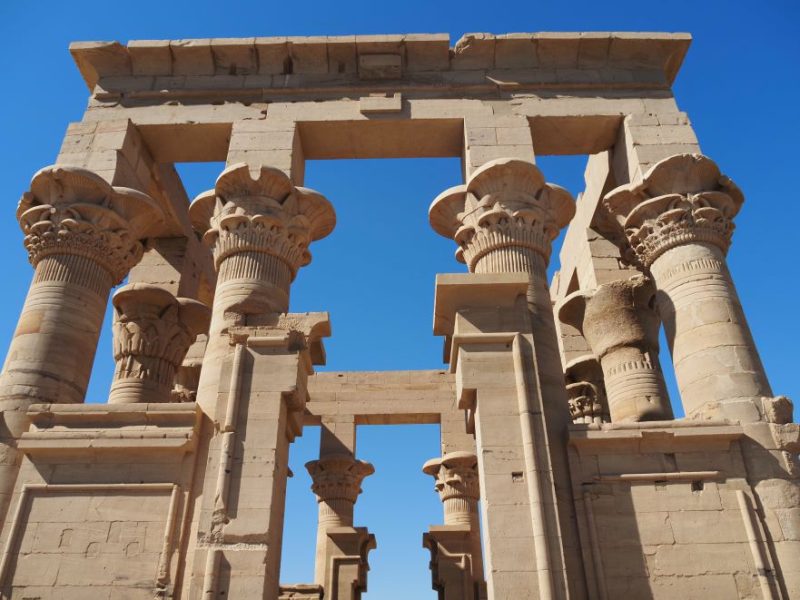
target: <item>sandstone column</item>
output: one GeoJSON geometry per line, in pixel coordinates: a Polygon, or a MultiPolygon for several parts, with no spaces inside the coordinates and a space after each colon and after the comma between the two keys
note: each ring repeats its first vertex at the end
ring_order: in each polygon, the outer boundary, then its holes
{"type": "Polygon", "coordinates": [[[331,205],[323,196],[307,188],[295,187],[284,171],[264,166],[253,173],[244,162],[227,167],[218,178],[214,189],[199,195],[189,208],[190,217],[195,228],[212,249],[218,277],[212,310],[208,344],[198,387],[198,401],[212,414],[209,404],[216,396],[222,360],[228,352],[228,340],[222,333],[229,325],[244,324],[247,316],[282,313],[288,310],[290,285],[300,267],[310,263],[309,243],[329,235],[335,224],[335,214],[331,205]]]}
{"type": "Polygon", "coordinates": [[[302,430],[302,417],[307,397],[306,381],[313,365],[325,361],[320,338],[330,334],[327,314],[287,314],[290,284],[300,267],[310,262],[309,244],[331,232],[335,223],[334,209],[324,197],[309,189],[294,186],[282,171],[265,166],[253,172],[244,163],[227,167],[216,181],[215,189],[198,197],[189,209],[192,223],[212,250],[218,275],[207,345],[196,398],[206,417],[204,424],[206,472],[198,498],[198,544],[191,587],[198,597],[258,597],[270,600],[278,598],[280,563],[289,445],[302,430]]]}
{"type": "Polygon", "coordinates": [[[423,472],[434,477],[436,490],[443,504],[444,512],[444,527],[434,526],[423,537],[423,544],[431,550],[434,588],[446,599],[478,598],[478,591],[483,582],[483,569],[478,510],[479,489],[477,457],[473,453],[456,451],[428,461],[423,465],[423,472]]]}
{"type": "Polygon", "coordinates": [[[366,528],[353,528],[354,505],[361,490],[361,484],[364,478],[374,473],[374,468],[370,463],[354,459],[348,455],[330,456],[306,463],[306,467],[312,478],[312,490],[318,499],[319,513],[316,547],[315,570],[315,583],[324,586],[326,597],[348,600],[340,594],[339,589],[357,588],[362,589],[366,588],[367,553],[374,545],[374,537],[366,533],[366,528]],[[356,570],[357,580],[350,582],[343,586],[338,585],[339,576],[335,572],[338,568],[336,559],[348,553],[336,539],[344,541],[347,538],[356,538],[356,543],[353,547],[358,550],[357,562],[362,563],[362,568],[356,570]]]}
{"type": "Polygon", "coordinates": [[[673,416],[658,358],[658,336],[660,321],[653,309],[655,290],[647,279],[637,276],[626,280],[607,283],[591,291],[576,291],[565,298],[558,311],[561,320],[582,332],[602,367],[611,420],[615,422],[628,421],[667,420],[673,416]]]}
{"type": "Polygon", "coordinates": [[[50,166],[37,172],[18,206],[17,217],[24,234],[24,243],[35,272],[0,378],[0,408],[3,418],[0,453],[0,519],[4,518],[6,503],[16,480],[19,456],[15,450],[15,441],[28,427],[25,411],[33,403],[79,403],[84,401],[110,288],[122,280],[130,269],[141,257],[143,250],[140,241],[161,219],[161,209],[146,195],[132,189],[112,186],[93,172],[76,167],[50,166]]]}
{"type": "Polygon", "coordinates": [[[658,290],[657,303],[671,349],[676,377],[687,416],[698,418],[726,417],[748,421],[759,421],[759,398],[772,394],[725,260],[734,227],[733,220],[743,202],[742,192],[708,157],[695,154],[681,154],[662,160],[648,170],[641,182],[619,187],[604,197],[603,204],[624,230],[631,247],[641,265],[649,271],[658,290]]]}
{"type": "MultiPolygon", "coordinates": [[[[575,213],[575,205],[569,193],[561,187],[546,183],[538,168],[532,163],[516,159],[497,159],[487,163],[472,173],[465,184],[447,190],[433,201],[429,213],[430,222],[435,231],[457,242],[456,259],[467,264],[471,274],[525,273],[528,278],[527,297],[531,354],[522,359],[527,368],[531,368],[542,409],[531,406],[526,408],[528,426],[523,438],[531,437],[545,459],[547,475],[540,473],[535,476],[546,478],[547,495],[555,520],[549,525],[548,544],[565,546],[564,552],[559,551],[558,574],[547,573],[558,581],[555,587],[581,589],[582,583],[575,577],[568,577],[567,572],[578,572],[582,570],[566,454],[567,427],[571,421],[546,273],[552,242],[575,213]],[[542,433],[533,433],[540,425],[544,427],[542,433]]],[[[497,536],[494,545],[487,544],[487,576],[489,580],[489,594],[503,594],[500,584],[490,579],[510,574],[493,574],[493,555],[500,559],[511,551],[501,533],[486,528],[485,537],[497,536]]],[[[485,451],[495,445],[506,445],[508,438],[497,425],[478,424],[480,407],[476,414],[476,434],[479,460],[484,461],[485,451]]],[[[499,493],[498,500],[507,492],[482,488],[482,501],[499,493]]],[[[510,577],[507,590],[514,589],[510,577]]]]}
{"type": "Polygon", "coordinates": [[[25,236],[24,243],[35,272],[5,364],[0,391],[6,424],[12,434],[17,436],[24,425],[23,411],[30,403],[83,403],[110,288],[122,280],[142,255],[141,239],[151,225],[160,221],[160,209],[146,194],[127,188],[113,187],[96,174],[81,168],[59,166],[44,168],[33,177],[30,190],[20,200],[17,216],[25,236]]]}
{"type": "Polygon", "coordinates": [[[207,330],[210,317],[210,310],[199,301],[186,298],[177,298],[168,291],[158,286],[139,283],[126,285],[115,293],[112,300],[115,310],[115,318],[113,327],[114,341],[114,355],[116,366],[108,403],[150,403],[169,402],[177,370],[197,335],[207,330]]]}

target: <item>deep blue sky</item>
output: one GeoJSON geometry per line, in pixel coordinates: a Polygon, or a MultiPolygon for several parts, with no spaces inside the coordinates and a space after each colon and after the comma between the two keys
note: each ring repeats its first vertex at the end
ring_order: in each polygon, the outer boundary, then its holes
{"type": "MultiPolygon", "coordinates": [[[[0,52],[6,84],[0,98],[2,201],[0,248],[6,292],[0,298],[0,353],[7,349],[31,276],[14,216],[15,205],[36,169],[54,162],[67,122],[80,120],[88,93],[66,49],[70,41],[290,35],[449,32],[454,43],[463,32],[564,31],[687,31],[695,38],[674,88],[681,109],[689,112],[704,150],[747,194],[728,261],[775,392],[800,398],[795,344],[800,335],[796,312],[799,297],[797,163],[800,39],[797,1],[545,2],[379,2],[313,1],[301,2],[109,1],[29,2],[6,0],[0,4],[0,52]]],[[[329,368],[345,370],[440,368],[441,343],[430,335],[434,273],[462,270],[452,258],[453,244],[433,234],[427,224],[426,206],[442,189],[460,182],[457,160],[420,160],[315,162],[308,164],[306,184],[330,197],[340,220],[332,236],[313,247],[314,263],[301,273],[293,289],[292,310],[330,310],[335,334],[328,344],[329,368]]],[[[367,600],[432,599],[426,553],[419,544],[423,530],[441,520],[441,508],[430,481],[418,471],[423,461],[438,453],[436,426],[403,428],[365,427],[360,430],[358,454],[376,465],[377,473],[366,481],[356,512],[356,524],[367,526],[378,536],[378,549],[372,553],[367,600]]],[[[312,579],[315,507],[303,463],[316,455],[319,433],[311,428],[293,446],[282,581],[307,582],[312,579]]],[[[547,178],[577,193],[582,187],[582,157],[544,158],[538,160],[547,178]]],[[[107,333],[101,340],[89,401],[104,401],[111,377],[111,343],[107,333]]],[[[189,165],[180,167],[190,196],[210,187],[221,165],[189,165]]]]}

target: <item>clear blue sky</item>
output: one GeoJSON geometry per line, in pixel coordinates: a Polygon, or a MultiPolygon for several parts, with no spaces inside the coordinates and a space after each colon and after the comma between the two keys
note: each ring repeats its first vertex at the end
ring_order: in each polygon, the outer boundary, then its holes
{"type": "MultiPolygon", "coordinates": [[[[685,31],[696,37],[674,87],[680,108],[690,113],[702,147],[744,191],[747,197],[728,260],[775,392],[800,399],[796,344],[800,334],[796,312],[800,290],[797,244],[800,219],[797,196],[798,99],[800,95],[800,8],[796,0],[735,1],[491,2],[350,2],[339,0],[297,2],[111,1],[31,2],[4,0],[0,5],[0,52],[6,84],[0,98],[2,201],[0,248],[6,292],[0,298],[0,352],[5,353],[31,278],[14,215],[16,203],[36,169],[54,162],[67,122],[80,120],[88,93],[66,49],[70,41],[293,35],[449,32],[453,43],[464,32],[620,30],[685,31]]],[[[459,182],[460,170],[456,159],[314,162],[308,164],[306,184],[330,197],[340,218],[333,235],[312,247],[315,259],[294,284],[292,310],[330,310],[335,334],[327,345],[330,370],[365,370],[440,368],[441,342],[430,335],[434,273],[463,270],[452,258],[453,244],[435,235],[427,225],[426,206],[441,190],[459,182]]],[[[358,456],[374,463],[378,472],[366,481],[356,511],[356,525],[368,526],[378,537],[378,549],[372,553],[367,600],[435,599],[420,537],[430,524],[441,523],[441,506],[420,464],[439,452],[436,426],[402,428],[364,427],[359,430],[358,456]]],[[[286,583],[311,581],[316,508],[303,463],[316,456],[319,432],[312,428],[293,445],[282,578],[286,583]]],[[[538,161],[548,179],[577,193],[582,187],[582,157],[544,157],[538,161]]],[[[88,400],[104,402],[112,372],[111,343],[107,331],[101,341],[88,400]]],[[[180,169],[190,196],[211,187],[221,165],[184,165],[180,169]]]]}

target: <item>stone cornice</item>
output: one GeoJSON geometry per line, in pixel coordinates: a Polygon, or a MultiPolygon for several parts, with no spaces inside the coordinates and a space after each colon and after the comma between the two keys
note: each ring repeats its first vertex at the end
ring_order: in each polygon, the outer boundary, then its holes
{"type": "Polygon", "coordinates": [[[541,85],[618,85],[670,87],[675,78],[692,38],[686,33],[571,32],[545,32],[498,35],[484,33],[466,34],[451,48],[448,34],[340,36],[130,41],[127,46],[116,42],[76,42],[69,49],[89,89],[96,93],[137,94],[162,94],[173,90],[224,89],[306,88],[350,79],[351,87],[368,87],[386,81],[430,84],[446,81],[451,74],[478,74],[477,78],[467,77],[463,84],[519,85],[527,81],[541,85]],[[636,80],[630,73],[637,70],[642,76],[636,80]]]}

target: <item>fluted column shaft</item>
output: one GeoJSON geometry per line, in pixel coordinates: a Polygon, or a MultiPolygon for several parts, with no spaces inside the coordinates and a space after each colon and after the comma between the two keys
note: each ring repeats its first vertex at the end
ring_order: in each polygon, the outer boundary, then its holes
{"type": "MultiPolygon", "coordinates": [[[[89,379],[109,293],[112,285],[111,274],[90,259],[82,256],[54,255],[41,260],[37,265],[6,360],[2,381],[3,409],[7,411],[19,400],[25,406],[31,403],[78,403],[83,402],[89,379]]],[[[18,427],[11,426],[14,435],[22,433],[18,427]]],[[[6,413],[6,421],[8,425],[13,413],[6,413]]]]}
{"type": "Polygon", "coordinates": [[[713,390],[713,400],[718,402],[771,396],[772,392],[726,263],[724,252],[719,247],[701,243],[694,243],[673,248],[660,255],[650,266],[650,271],[659,288],[658,304],[665,326],[667,337],[671,342],[675,373],[687,415],[702,412],[709,399],[709,392],[713,390]]]}
{"type": "Polygon", "coordinates": [[[772,393],[725,260],[734,227],[733,219],[743,203],[743,195],[731,180],[721,174],[712,160],[700,155],[677,155],[653,165],[639,185],[621,186],[607,195],[603,203],[622,225],[637,260],[649,271],[658,290],[657,303],[671,349],[676,377],[687,416],[701,418],[720,416],[748,421],[761,420],[758,398],[772,393]]]}

